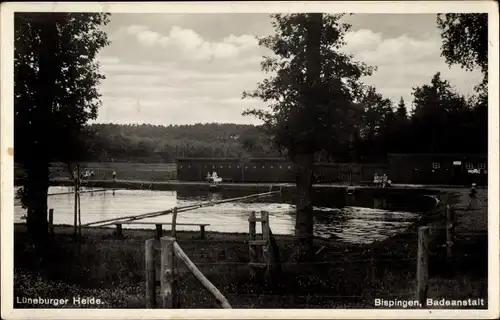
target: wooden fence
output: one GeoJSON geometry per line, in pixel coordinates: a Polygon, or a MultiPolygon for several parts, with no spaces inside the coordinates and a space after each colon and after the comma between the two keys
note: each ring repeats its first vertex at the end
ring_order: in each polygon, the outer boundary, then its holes
{"type": "MultiPolygon", "coordinates": [[[[178,288],[176,257],[182,261],[191,272],[212,295],[222,308],[230,309],[231,305],[218,289],[211,283],[188,257],[173,237],[161,237],[160,260],[161,265],[159,274],[161,290],[162,308],[180,308],[180,302],[178,288]]],[[[157,249],[155,247],[155,239],[150,239],[146,241],[145,253],[146,265],[146,308],[157,308],[156,286],[158,282],[155,262],[157,249]]]]}
{"type": "MultiPolygon", "coordinates": [[[[419,228],[418,233],[417,269],[416,278],[417,285],[416,292],[418,301],[424,306],[427,298],[429,275],[429,263],[430,229],[427,225],[419,228]]],[[[453,248],[455,240],[454,232],[456,224],[456,217],[454,209],[449,204],[446,207],[446,244],[445,242],[446,250],[446,258],[450,264],[453,259],[453,248]]]]}
{"type": "Polygon", "coordinates": [[[275,276],[282,272],[282,268],[279,248],[275,238],[272,233],[269,222],[269,212],[265,211],[261,211],[261,217],[257,219],[255,211],[252,211],[249,216],[249,254],[250,260],[249,264],[251,275],[255,277],[260,273],[258,270],[265,270],[265,279],[268,284],[273,283],[275,276]],[[256,223],[261,221],[262,239],[257,239],[256,228],[256,223]],[[263,249],[258,250],[259,247],[263,249]]]}

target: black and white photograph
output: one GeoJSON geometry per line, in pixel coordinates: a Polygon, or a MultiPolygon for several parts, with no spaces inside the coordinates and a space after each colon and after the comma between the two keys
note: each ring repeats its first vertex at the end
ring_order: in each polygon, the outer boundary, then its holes
{"type": "Polygon", "coordinates": [[[498,48],[498,4],[492,1],[402,2],[206,2],[54,3],[2,3],[1,179],[2,319],[44,318],[248,318],[499,318],[499,257],[498,48]]]}

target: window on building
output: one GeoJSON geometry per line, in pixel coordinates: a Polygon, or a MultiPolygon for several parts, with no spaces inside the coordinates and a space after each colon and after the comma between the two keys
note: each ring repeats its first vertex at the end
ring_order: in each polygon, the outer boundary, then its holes
{"type": "Polygon", "coordinates": [[[435,169],[439,169],[440,167],[440,163],[434,162],[432,164],[432,168],[435,169]]]}
{"type": "Polygon", "coordinates": [[[484,169],[482,170],[486,169],[486,165],[484,163],[480,163],[478,166],[479,169],[484,169]]]}
{"type": "Polygon", "coordinates": [[[470,170],[473,169],[473,164],[471,163],[466,163],[466,169],[470,170]]]}

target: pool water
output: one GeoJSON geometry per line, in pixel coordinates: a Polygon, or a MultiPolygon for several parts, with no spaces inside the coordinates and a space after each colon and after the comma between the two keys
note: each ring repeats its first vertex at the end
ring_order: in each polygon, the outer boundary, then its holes
{"type": "MultiPolygon", "coordinates": [[[[349,196],[342,206],[327,203],[324,199],[314,206],[315,235],[322,238],[337,237],[344,241],[352,243],[369,243],[387,238],[404,231],[419,219],[420,215],[410,204],[398,204],[398,201],[366,195],[349,196]]],[[[122,190],[112,190],[81,194],[81,224],[123,216],[136,215],[199,203],[203,201],[218,200],[235,196],[221,193],[178,191],[122,190]]],[[[248,233],[248,216],[251,211],[269,211],[270,227],[274,234],[293,234],[295,223],[295,207],[291,198],[286,198],[282,195],[257,198],[251,201],[230,202],[179,213],[177,219],[178,223],[208,223],[207,231],[248,233]]],[[[54,224],[73,224],[74,214],[74,194],[62,194],[48,196],[48,207],[54,209],[54,224]]],[[[16,223],[25,222],[20,218],[27,213],[15,200],[14,217],[16,223]]],[[[49,194],[72,192],[72,187],[49,187],[49,194]]],[[[171,215],[140,220],[151,222],[171,222],[171,215]]],[[[177,230],[198,230],[199,227],[179,226],[177,230]]],[[[126,228],[155,228],[147,225],[139,226],[127,225],[126,228]]],[[[257,223],[257,233],[261,232],[257,223]]]]}

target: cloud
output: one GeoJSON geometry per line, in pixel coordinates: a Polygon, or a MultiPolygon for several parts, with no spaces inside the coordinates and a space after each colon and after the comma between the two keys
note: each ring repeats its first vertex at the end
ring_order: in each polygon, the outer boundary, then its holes
{"type": "Polygon", "coordinates": [[[246,35],[236,36],[231,34],[218,42],[207,41],[194,31],[190,29],[184,29],[174,25],[166,35],[150,30],[147,26],[141,25],[132,25],[125,28],[125,33],[134,36],[139,43],[144,46],[149,47],[163,48],[167,53],[167,50],[174,50],[178,54],[187,59],[194,60],[220,59],[235,58],[245,51],[257,48],[258,44],[254,36],[246,35]]]}
{"type": "Polygon", "coordinates": [[[368,84],[376,87],[379,92],[396,102],[402,97],[410,104],[412,97],[412,88],[430,83],[432,77],[436,72],[441,72],[443,78],[449,81],[460,93],[469,94],[473,92],[473,87],[481,81],[482,77],[479,71],[467,72],[456,66],[449,67],[441,56],[441,40],[438,34],[430,34],[426,37],[415,37],[402,34],[395,37],[386,37],[380,32],[376,32],[366,29],[360,29],[346,34],[346,46],[341,50],[353,54],[355,60],[364,62],[370,65],[377,66],[378,70],[371,76],[362,79],[368,84]]]}

